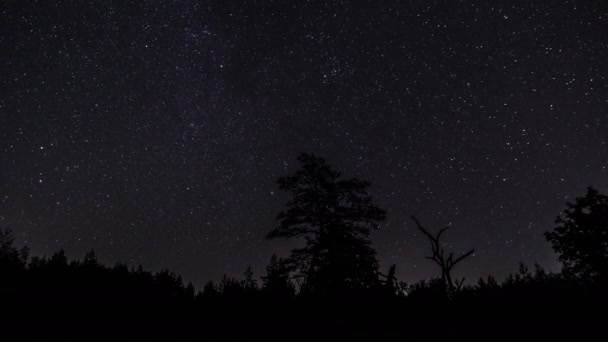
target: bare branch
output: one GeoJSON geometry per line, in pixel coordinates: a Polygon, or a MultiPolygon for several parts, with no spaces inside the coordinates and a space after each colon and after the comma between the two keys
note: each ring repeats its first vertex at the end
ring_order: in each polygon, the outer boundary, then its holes
{"type": "Polygon", "coordinates": [[[443,268],[444,267],[442,261],[433,256],[434,257],[425,256],[425,258],[433,261],[439,265],[439,266],[443,268]]]}
{"type": "Polygon", "coordinates": [[[452,226],[447,226],[439,230],[435,236],[425,229],[415,217],[411,216],[420,230],[428,237],[431,246],[432,256],[426,256],[425,258],[433,261],[439,265],[441,269],[442,279],[450,294],[455,290],[461,289],[464,281],[464,277],[461,281],[458,280],[454,283],[451,276],[451,270],[456,264],[474,253],[474,249],[471,250],[454,259],[454,253],[450,252],[446,259],[446,254],[440,242],[440,238],[444,232],[445,232],[452,226]]]}
{"type": "Polygon", "coordinates": [[[459,280],[457,279],[455,280],[456,290],[460,291],[462,289],[464,282],[466,278],[464,277],[459,280]]]}
{"type": "Polygon", "coordinates": [[[453,267],[455,264],[461,261],[467,257],[473,254],[475,250],[473,249],[471,249],[471,250],[467,252],[459,257],[453,262],[451,266],[453,267]]]}
{"type": "Polygon", "coordinates": [[[436,238],[436,240],[439,240],[440,236],[451,227],[449,226],[447,226],[443,228],[437,233],[436,238]]]}
{"type": "Polygon", "coordinates": [[[418,227],[431,241],[435,241],[436,240],[428,231],[424,229],[420,223],[416,218],[417,217],[412,216],[411,217],[416,223],[418,227]]]}

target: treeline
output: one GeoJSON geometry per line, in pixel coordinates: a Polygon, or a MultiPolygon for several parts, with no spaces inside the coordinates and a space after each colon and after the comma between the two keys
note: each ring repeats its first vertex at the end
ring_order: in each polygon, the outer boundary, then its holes
{"type": "Polygon", "coordinates": [[[448,292],[440,277],[409,284],[402,281],[379,281],[376,287],[330,296],[303,292],[285,271],[280,258],[274,256],[260,282],[249,267],[240,278],[225,276],[218,282],[209,281],[199,292],[190,284],[184,284],[181,277],[166,270],[154,273],[120,264],[110,267],[99,264],[93,252],[87,253],[83,259],[69,261],[61,250],[48,258],[28,257],[26,248],[19,250],[10,244],[11,234],[3,230],[1,236],[0,299],[6,334],[45,336],[54,335],[121,334],[143,336],[379,336],[520,336],[543,335],[571,336],[604,334],[605,311],[595,311],[608,303],[605,286],[564,273],[545,272],[538,264],[531,270],[522,263],[519,270],[500,282],[489,276],[472,284],[464,284],[453,292],[448,292]]]}
{"type": "MultiPolygon", "coordinates": [[[[185,284],[180,276],[166,270],[155,273],[144,270],[142,266],[130,267],[120,262],[111,267],[101,264],[93,251],[88,252],[83,259],[68,260],[62,249],[48,258],[35,256],[30,258],[27,247],[20,249],[13,245],[14,237],[9,229],[0,231],[0,299],[4,303],[14,302],[22,304],[113,304],[117,305],[142,304],[164,304],[239,303],[245,301],[279,302],[284,303],[302,298],[309,300],[316,295],[298,290],[298,286],[292,279],[283,259],[273,255],[260,283],[249,266],[240,278],[225,276],[218,282],[210,281],[198,292],[191,283],[185,284]]],[[[562,302],[571,297],[604,294],[605,284],[590,282],[566,272],[553,273],[547,272],[539,265],[534,265],[533,271],[521,262],[518,272],[509,274],[503,281],[498,282],[491,276],[479,279],[476,283],[462,285],[451,294],[440,277],[411,284],[390,277],[378,282],[376,286],[331,297],[336,300],[351,300],[356,297],[360,301],[404,300],[414,303],[473,301],[501,303],[550,303],[558,298],[562,302]]]]}
{"type": "Polygon", "coordinates": [[[9,230],[0,231],[0,296],[4,303],[10,302],[35,305],[40,304],[111,304],[172,303],[183,303],[192,301],[195,296],[195,290],[191,283],[184,285],[181,277],[165,269],[155,274],[144,270],[142,266],[131,268],[124,264],[119,263],[111,267],[100,264],[93,251],[86,254],[82,260],[68,260],[63,250],[58,251],[48,258],[34,256],[29,260],[27,247],[20,250],[12,246],[13,238],[9,230]]]}
{"type": "Polygon", "coordinates": [[[531,270],[521,263],[518,271],[498,282],[491,276],[469,284],[452,274],[453,268],[475,252],[473,248],[462,254],[445,250],[444,235],[450,226],[433,231],[412,217],[420,231],[428,238],[430,250],[426,257],[437,265],[438,277],[408,285],[395,277],[397,264],[382,272],[369,236],[372,229],[379,229],[386,215],[367,191],[370,183],[356,178],[344,178],[321,158],[303,153],[298,159],[302,166],[294,174],[278,179],[279,188],[291,195],[285,210],[276,215],[280,224],[268,232],[267,239],[300,238],[305,243],[285,258],[273,255],[262,277],[256,277],[249,266],[238,279],[227,275],[217,282],[210,281],[199,291],[167,269],[156,273],[118,263],[112,267],[100,264],[92,250],[81,260],[68,260],[62,250],[47,258],[30,257],[27,247],[17,249],[10,230],[0,230],[0,301],[7,326],[36,335],[58,335],[86,333],[91,330],[110,335],[118,333],[138,335],[303,336],[334,335],[346,336],[555,335],[605,335],[603,325],[608,315],[595,309],[608,303],[608,197],[591,187],[556,219],[556,227],[545,234],[563,264],[562,272],[547,272],[537,265],[531,270]],[[54,309],[51,315],[40,315],[50,307],[54,309]]]}
{"type": "Polygon", "coordinates": [[[250,266],[246,269],[241,280],[227,275],[218,282],[210,281],[198,292],[191,283],[185,284],[181,276],[165,269],[155,273],[145,270],[143,266],[129,267],[122,262],[109,267],[99,262],[94,251],[87,252],[83,259],[68,260],[63,249],[47,257],[30,256],[27,246],[19,249],[14,245],[14,236],[9,229],[0,230],[0,299],[3,303],[38,304],[117,304],[121,305],[140,304],[193,304],[197,302],[238,302],[255,298],[273,301],[280,301],[292,299],[296,296],[296,286],[283,265],[283,260],[273,255],[267,268],[267,273],[259,284],[250,266]]]}

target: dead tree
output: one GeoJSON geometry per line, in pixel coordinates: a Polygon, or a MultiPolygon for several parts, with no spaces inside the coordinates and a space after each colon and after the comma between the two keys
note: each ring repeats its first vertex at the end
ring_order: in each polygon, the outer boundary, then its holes
{"type": "Polygon", "coordinates": [[[440,229],[434,236],[426,230],[414,216],[412,216],[420,231],[421,231],[428,237],[431,244],[432,255],[424,257],[433,261],[441,268],[441,278],[444,285],[449,293],[453,293],[455,289],[462,287],[463,279],[454,283],[451,276],[451,271],[454,266],[461,261],[474,253],[474,249],[472,249],[458,257],[454,259],[453,252],[450,252],[446,259],[443,247],[441,246],[440,239],[441,235],[450,228],[450,226],[440,229]]]}
{"type": "Polygon", "coordinates": [[[391,266],[387,275],[378,272],[379,277],[384,278],[386,278],[386,281],[384,282],[384,286],[390,293],[395,294],[397,291],[397,280],[395,274],[396,268],[396,264],[391,265],[391,266]]]}

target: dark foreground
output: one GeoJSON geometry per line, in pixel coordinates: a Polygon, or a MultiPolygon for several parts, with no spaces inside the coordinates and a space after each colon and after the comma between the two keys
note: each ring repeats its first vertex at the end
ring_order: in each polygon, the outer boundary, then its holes
{"type": "Polygon", "coordinates": [[[554,303],[542,303],[470,302],[417,303],[406,298],[395,298],[390,301],[360,304],[328,300],[299,299],[284,303],[265,303],[255,300],[238,303],[223,302],[209,303],[170,303],[151,305],[64,304],[51,301],[47,304],[19,303],[3,304],[2,315],[3,334],[10,336],[148,336],[152,337],[207,336],[376,336],[392,337],[429,336],[608,336],[606,329],[606,301],[589,298],[564,303],[557,297],[554,303]]]}

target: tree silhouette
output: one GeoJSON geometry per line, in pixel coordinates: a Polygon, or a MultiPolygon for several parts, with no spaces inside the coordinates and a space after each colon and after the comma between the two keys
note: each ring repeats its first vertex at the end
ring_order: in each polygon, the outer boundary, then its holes
{"type": "Polygon", "coordinates": [[[266,267],[267,275],[262,277],[263,283],[262,292],[271,297],[279,299],[293,296],[295,293],[295,287],[290,278],[291,267],[288,262],[274,254],[273,254],[268,265],[266,267]]]}
{"type": "Polygon", "coordinates": [[[217,289],[217,287],[213,281],[208,281],[204,286],[202,294],[204,296],[215,296],[219,294],[219,292],[217,289]]]}
{"type": "Polygon", "coordinates": [[[377,227],[377,223],[385,219],[385,211],[375,205],[372,198],[367,192],[370,183],[356,178],[342,179],[340,173],[332,169],[324,159],[311,154],[301,154],[298,158],[302,165],[295,175],[283,177],[278,180],[280,189],[290,193],[292,197],[287,204],[287,210],[279,213],[280,226],[268,233],[267,238],[282,238],[305,237],[306,247],[293,250],[290,258],[297,270],[297,276],[303,279],[303,292],[334,293],[341,290],[369,287],[378,283],[377,269],[378,265],[369,237],[370,226],[377,227]]]}
{"type": "Polygon", "coordinates": [[[420,231],[428,237],[431,247],[432,255],[424,257],[433,261],[441,268],[441,281],[449,293],[453,293],[455,290],[460,288],[463,284],[464,279],[454,281],[451,275],[451,271],[456,264],[468,257],[474,253],[474,249],[472,249],[458,257],[454,258],[453,252],[451,252],[446,256],[440,240],[442,234],[448,230],[451,226],[447,226],[441,229],[434,235],[433,235],[426,230],[414,216],[412,217],[420,231]]]}
{"type": "Polygon", "coordinates": [[[601,194],[594,187],[588,186],[586,196],[577,198],[574,203],[567,202],[567,208],[562,215],[558,216],[555,222],[558,226],[551,232],[545,232],[546,239],[552,243],[553,249],[560,254],[559,260],[563,262],[565,270],[576,276],[592,280],[604,282],[608,282],[608,196],[601,194]]]}
{"type": "Polygon", "coordinates": [[[257,292],[258,288],[257,280],[255,279],[254,278],[254,273],[251,266],[248,266],[245,271],[244,274],[245,278],[241,281],[241,284],[245,292],[249,295],[253,295],[257,292]]]}
{"type": "Polygon", "coordinates": [[[384,285],[385,293],[392,295],[398,294],[400,290],[399,288],[399,284],[395,275],[396,271],[396,264],[394,264],[390,266],[388,274],[385,275],[381,273],[378,273],[381,278],[385,278],[384,285]]]}
{"type": "Polygon", "coordinates": [[[29,255],[29,249],[26,247],[19,249],[13,246],[15,238],[11,230],[7,228],[8,229],[0,229],[0,287],[3,286],[12,287],[18,285],[20,280],[20,276],[25,270],[29,255]]]}
{"type": "Polygon", "coordinates": [[[242,299],[245,295],[243,287],[241,282],[235,278],[224,275],[217,288],[224,298],[227,298],[237,300],[242,299]]]}
{"type": "Polygon", "coordinates": [[[0,229],[0,265],[5,268],[24,269],[26,265],[29,255],[29,250],[27,246],[25,246],[20,250],[13,246],[15,238],[11,230],[7,228],[5,229],[0,229]]]}

